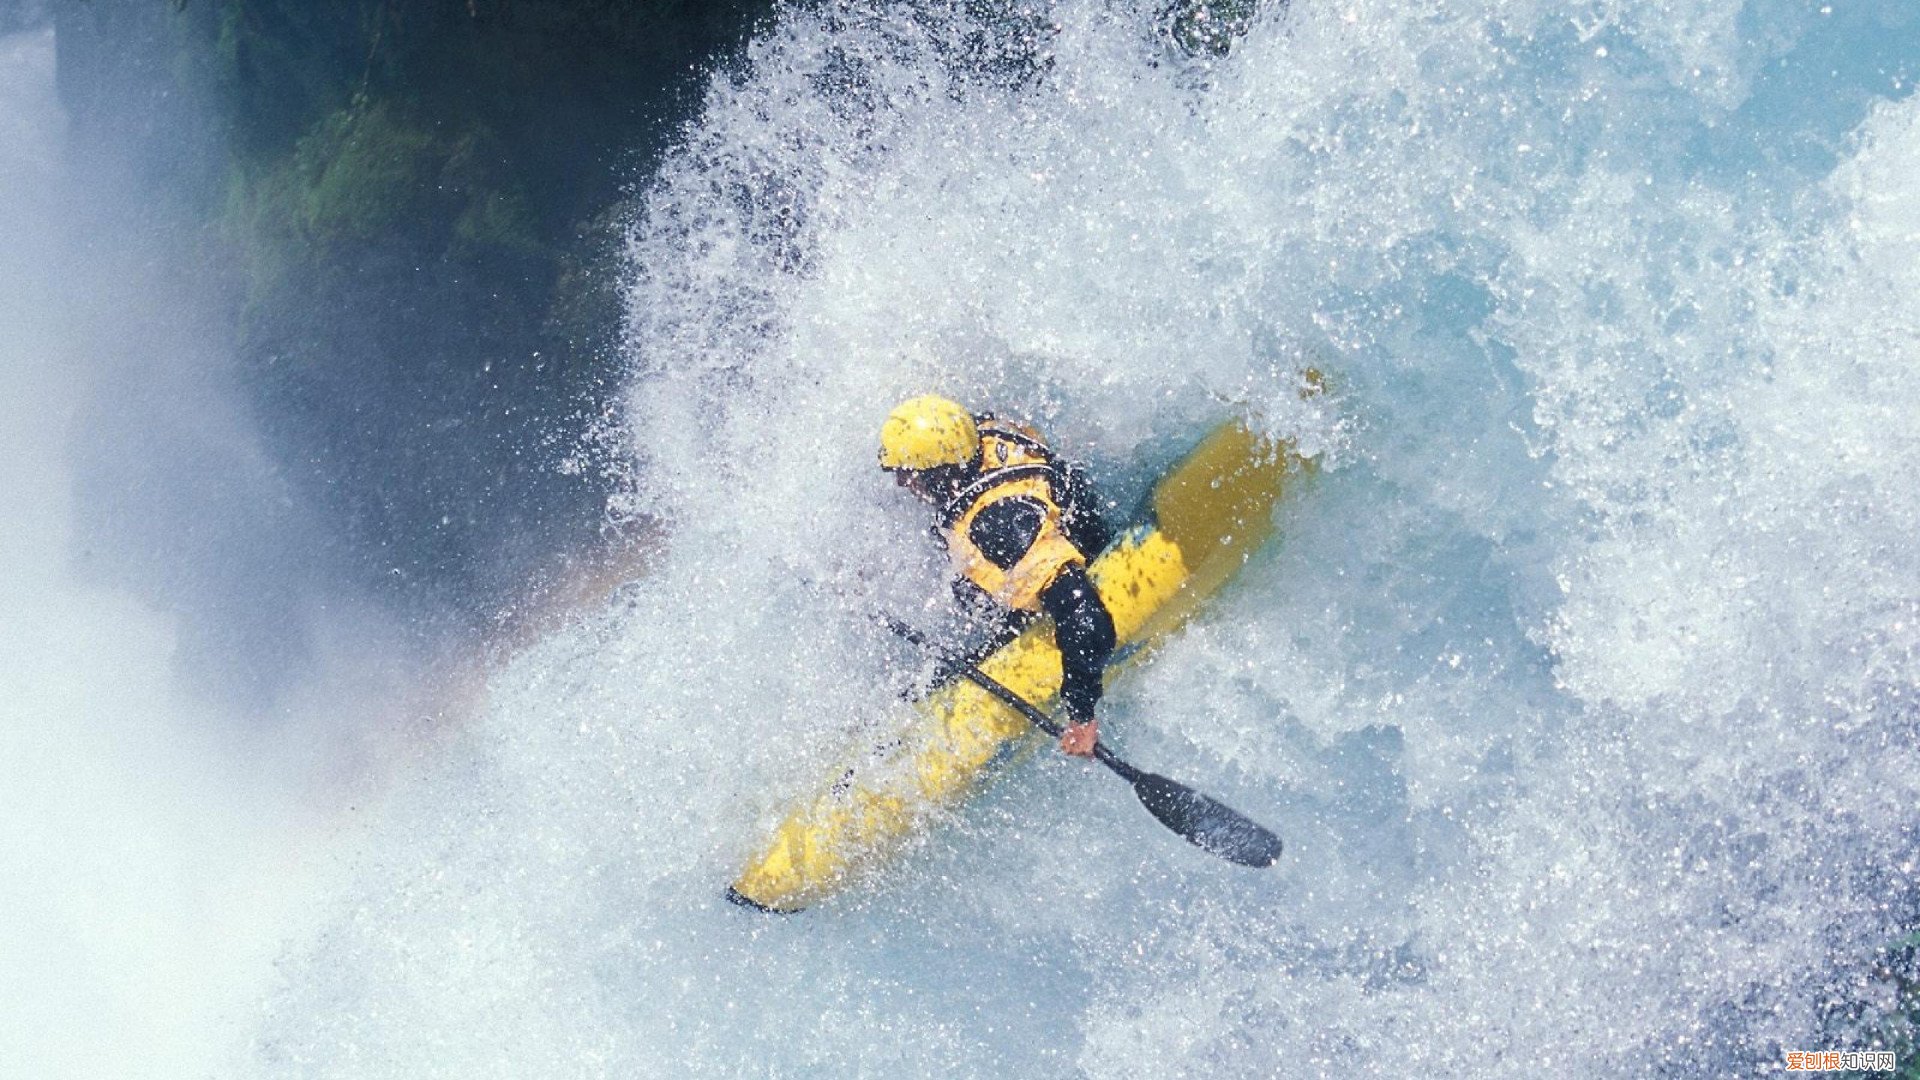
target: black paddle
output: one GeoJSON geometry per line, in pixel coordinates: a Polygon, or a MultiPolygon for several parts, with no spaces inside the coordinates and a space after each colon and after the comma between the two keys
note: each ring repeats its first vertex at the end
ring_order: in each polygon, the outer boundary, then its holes
{"type": "MultiPolygon", "coordinates": [[[[1230,808],[1169,778],[1137,769],[1096,741],[1092,756],[1132,785],[1138,798],[1161,823],[1200,848],[1238,864],[1258,868],[1272,865],[1283,851],[1280,837],[1230,808]]],[[[896,635],[949,663],[950,668],[1014,709],[1045,733],[1057,739],[1063,732],[1060,725],[1029,702],[970,663],[947,652],[904,623],[884,616],[883,620],[896,635]]]]}

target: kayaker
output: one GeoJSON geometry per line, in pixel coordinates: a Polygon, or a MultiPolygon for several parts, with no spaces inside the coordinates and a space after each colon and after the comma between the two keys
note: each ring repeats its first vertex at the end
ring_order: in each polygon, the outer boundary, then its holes
{"type": "Polygon", "coordinates": [[[1059,741],[1063,752],[1090,756],[1099,732],[1094,711],[1103,691],[1102,673],[1116,643],[1113,621],[1088,575],[1086,565],[1111,539],[1082,470],[1057,458],[1034,429],[987,415],[975,416],[956,402],[932,394],[901,402],[886,419],[881,432],[880,466],[894,474],[897,484],[940,510],[936,532],[946,545],[956,571],[955,591],[973,621],[986,624],[989,634],[966,657],[971,663],[1007,643],[1042,612],[1052,618],[1063,670],[1060,702],[1067,726],[1059,741]]]}

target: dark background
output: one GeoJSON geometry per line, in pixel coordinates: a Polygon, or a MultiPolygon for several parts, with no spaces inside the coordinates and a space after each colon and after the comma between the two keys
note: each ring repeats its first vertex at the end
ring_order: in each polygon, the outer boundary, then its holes
{"type": "Polygon", "coordinates": [[[770,0],[410,0],[47,0],[0,8],[0,28],[53,23],[73,182],[124,196],[102,200],[123,217],[90,228],[152,237],[159,259],[210,311],[234,358],[238,387],[289,499],[313,508],[335,562],[377,594],[445,622],[472,626],[606,538],[605,495],[621,480],[617,456],[595,442],[620,380],[619,224],[639,184],[697,101],[703,73],[726,58],[771,8],[770,0]]]}

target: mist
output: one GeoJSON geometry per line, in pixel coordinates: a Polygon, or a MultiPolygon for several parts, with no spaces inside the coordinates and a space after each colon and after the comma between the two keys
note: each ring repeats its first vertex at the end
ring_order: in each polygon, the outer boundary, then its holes
{"type": "Polygon", "coordinates": [[[311,919],[313,898],[387,770],[377,765],[434,712],[408,706],[425,648],[374,601],[343,586],[329,564],[323,530],[278,482],[222,350],[216,306],[169,255],[168,222],[147,216],[137,193],[97,184],[65,160],[67,120],[55,95],[53,32],[39,27],[0,36],[0,497],[8,512],[0,538],[0,943],[0,1058],[12,1074],[51,1078],[174,1077],[212,1075],[246,1045],[250,1018],[275,979],[274,959],[311,919]]]}
{"type": "MultiPolygon", "coordinates": [[[[659,531],[645,564],[582,580],[566,616],[487,643],[421,618],[402,579],[473,548],[402,551],[471,491],[541,517],[457,453],[435,461],[440,490],[357,442],[359,473],[331,472],[327,439],[370,430],[417,450],[375,347],[305,383],[311,441],[284,438],[291,412],[246,389],[218,282],[199,282],[161,196],[95,179],[139,174],[102,138],[76,139],[54,93],[56,40],[39,28],[0,41],[0,477],[10,517],[0,545],[0,1011],[12,1018],[0,1059],[32,1076],[406,1078],[749,1075],[1715,1077],[1777,1070],[1791,1051],[1912,1047],[1920,770],[1920,498],[1920,257],[1920,16],[1898,0],[1807,7],[1778,0],[1416,5],[1380,0],[1268,7],[1206,51],[1170,39],[1162,4],[1060,2],[1005,10],[929,3],[782,6],[731,63],[701,75],[699,106],[616,219],[618,365],[575,373],[605,383],[617,454],[638,479],[616,510],[659,531]],[[1288,854],[1268,873],[1226,867],[1157,827],[1121,785],[1050,752],[1019,759],[870,883],[791,919],[765,919],[722,898],[776,821],[887,736],[921,661],[872,626],[875,609],[937,623],[951,595],[926,516],[872,467],[878,421],[902,397],[934,390],[1036,422],[1124,507],[1209,427],[1245,414],[1319,464],[1276,514],[1280,540],[1102,702],[1102,731],[1128,759],[1192,782],[1284,835],[1288,854]],[[399,494],[419,531],[366,529],[399,494]],[[1309,366],[1331,387],[1312,405],[1297,393],[1309,366]]],[[[531,362],[500,390],[421,398],[452,415],[551,392],[531,362]]],[[[518,454],[506,426],[439,445],[518,454]]],[[[196,146],[174,100],[157,128],[196,146]]]]}

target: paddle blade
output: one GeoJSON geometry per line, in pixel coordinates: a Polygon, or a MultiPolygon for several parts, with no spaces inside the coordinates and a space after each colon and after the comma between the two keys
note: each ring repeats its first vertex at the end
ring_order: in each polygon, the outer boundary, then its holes
{"type": "Polygon", "coordinates": [[[1282,850],[1282,842],[1278,836],[1228,807],[1173,780],[1151,773],[1141,773],[1134,783],[1135,792],[1149,811],[1167,827],[1203,849],[1235,863],[1256,868],[1269,866],[1277,860],[1282,850]]]}

